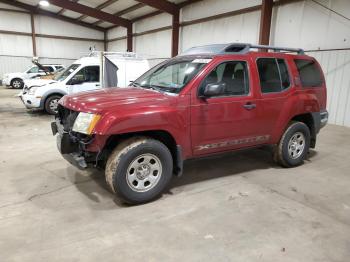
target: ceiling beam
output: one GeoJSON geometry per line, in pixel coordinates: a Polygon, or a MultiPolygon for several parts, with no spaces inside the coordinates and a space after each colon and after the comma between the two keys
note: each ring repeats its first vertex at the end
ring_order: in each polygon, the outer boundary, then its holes
{"type": "MultiPolygon", "coordinates": [[[[63,8],[58,12],[56,13],[59,15],[61,15],[67,10],[63,8]]],[[[80,0],[72,0],[72,2],[77,2],[80,0]]]]}
{"type": "Polygon", "coordinates": [[[50,0],[50,3],[57,6],[76,12],[89,16],[117,25],[122,26],[127,28],[131,26],[131,22],[129,20],[119,17],[113,15],[109,13],[98,10],[95,9],[81,4],[72,2],[67,0],[50,0]]]}
{"type": "Polygon", "coordinates": [[[37,9],[36,6],[31,5],[16,1],[10,0],[0,0],[0,2],[10,5],[20,8],[24,9],[34,14],[38,14],[43,15],[57,19],[67,22],[75,24],[100,31],[105,31],[105,29],[91,24],[80,21],[76,21],[75,19],[60,15],[57,15],[56,13],[40,9],[41,8],[37,9]]]}
{"type": "Polygon", "coordinates": [[[179,8],[176,4],[169,2],[165,0],[136,0],[139,2],[147,5],[157,9],[173,15],[177,14],[179,8]]]}
{"type": "MultiPolygon", "coordinates": [[[[139,3],[137,4],[136,4],[132,6],[122,10],[114,13],[113,15],[117,16],[121,16],[125,14],[139,9],[145,6],[145,4],[139,3]]],[[[102,23],[104,22],[101,20],[100,20],[95,22],[92,24],[96,26],[102,23]]]]}
{"type": "MultiPolygon", "coordinates": [[[[107,1],[101,4],[96,7],[95,8],[95,9],[100,10],[101,10],[113,4],[118,1],[120,0],[107,0],[107,1]]],[[[87,17],[88,17],[87,15],[83,15],[79,17],[78,16],[77,20],[82,20],[87,17]]]]}

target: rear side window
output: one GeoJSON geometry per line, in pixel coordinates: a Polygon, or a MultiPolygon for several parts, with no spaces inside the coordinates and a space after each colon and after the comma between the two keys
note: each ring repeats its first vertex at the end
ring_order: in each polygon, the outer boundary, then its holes
{"type": "Polygon", "coordinates": [[[288,70],[287,66],[284,59],[269,58],[258,58],[257,63],[259,74],[261,90],[262,93],[280,92],[286,89],[290,86],[290,82],[288,70]]]}
{"type": "Polygon", "coordinates": [[[43,66],[44,69],[49,72],[54,72],[54,68],[50,66],[43,66]]]}
{"type": "Polygon", "coordinates": [[[323,80],[322,75],[318,67],[315,62],[316,61],[310,60],[309,60],[298,59],[294,60],[298,70],[302,86],[305,87],[317,87],[322,85],[323,84],[323,80]]]}

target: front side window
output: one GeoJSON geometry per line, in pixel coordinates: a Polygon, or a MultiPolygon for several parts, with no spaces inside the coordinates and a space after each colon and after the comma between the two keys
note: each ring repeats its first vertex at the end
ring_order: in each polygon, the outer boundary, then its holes
{"type": "Polygon", "coordinates": [[[39,68],[36,66],[35,66],[31,68],[26,72],[29,73],[38,73],[39,72],[39,68]]]}
{"type": "Polygon", "coordinates": [[[230,62],[225,62],[219,65],[212,71],[207,76],[201,84],[200,88],[199,93],[202,94],[206,86],[210,84],[223,84],[224,86],[222,93],[218,96],[236,96],[245,95],[249,94],[249,79],[248,74],[247,63],[243,61],[228,61],[230,62]]]}
{"type": "Polygon", "coordinates": [[[174,93],[179,93],[193,78],[211,59],[186,59],[173,59],[165,62],[153,68],[147,72],[142,76],[133,82],[132,85],[147,88],[155,89],[159,91],[162,91],[174,93]]]}
{"type": "Polygon", "coordinates": [[[81,64],[73,64],[71,65],[65,70],[59,74],[53,79],[57,81],[62,81],[64,80],[76,70],[80,65],[81,64]]]}
{"type": "Polygon", "coordinates": [[[317,87],[322,85],[323,83],[323,79],[320,71],[318,67],[315,62],[316,61],[310,60],[309,60],[298,59],[294,60],[298,70],[302,86],[305,87],[317,87]]]}
{"type": "Polygon", "coordinates": [[[290,86],[290,80],[287,66],[284,59],[269,58],[258,58],[257,63],[259,73],[261,92],[263,93],[267,93],[280,92],[286,89],[290,86]]]}
{"type": "Polygon", "coordinates": [[[87,66],[78,71],[72,79],[75,85],[76,84],[86,83],[93,82],[99,82],[99,75],[100,77],[99,70],[99,66],[87,66]]]}

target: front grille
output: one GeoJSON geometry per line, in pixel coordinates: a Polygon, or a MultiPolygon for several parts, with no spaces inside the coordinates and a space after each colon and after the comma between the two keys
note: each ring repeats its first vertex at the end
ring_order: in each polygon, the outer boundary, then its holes
{"type": "Polygon", "coordinates": [[[79,112],[74,111],[66,108],[61,105],[58,105],[58,112],[57,116],[60,122],[63,126],[64,127],[64,131],[66,131],[68,132],[72,130],[74,123],[79,113],[79,112]]]}

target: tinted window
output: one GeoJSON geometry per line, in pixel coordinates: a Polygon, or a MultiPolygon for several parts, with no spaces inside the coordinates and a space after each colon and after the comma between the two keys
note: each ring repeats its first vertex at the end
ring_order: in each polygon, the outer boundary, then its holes
{"type": "Polygon", "coordinates": [[[43,68],[44,68],[46,72],[54,72],[54,71],[53,67],[49,66],[43,66],[43,68]]]}
{"type": "Polygon", "coordinates": [[[202,93],[205,87],[209,84],[217,83],[221,83],[225,84],[225,88],[221,96],[226,96],[245,95],[249,93],[249,84],[248,71],[246,62],[242,61],[229,61],[231,62],[226,62],[219,65],[210,73],[208,75],[204,80],[201,85],[200,89],[200,93],[202,93]]]}
{"type": "Polygon", "coordinates": [[[280,92],[290,86],[290,81],[289,76],[288,69],[284,60],[285,59],[265,58],[261,58],[257,60],[258,72],[259,70],[260,84],[262,93],[280,92]]]}
{"type": "Polygon", "coordinates": [[[99,80],[99,66],[87,66],[78,71],[74,77],[72,77],[76,80],[81,81],[81,83],[90,82],[98,82],[99,80]]]}
{"type": "Polygon", "coordinates": [[[301,83],[303,87],[314,87],[321,86],[323,83],[321,72],[315,62],[316,61],[308,60],[297,59],[293,61],[295,61],[297,68],[299,72],[301,83]]]}

